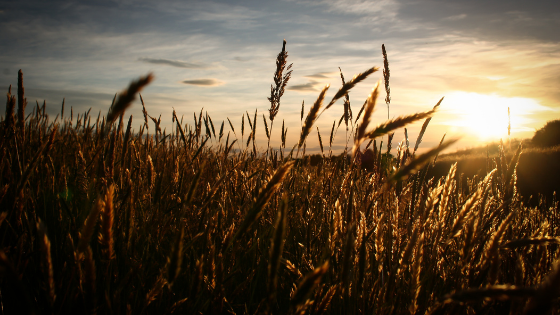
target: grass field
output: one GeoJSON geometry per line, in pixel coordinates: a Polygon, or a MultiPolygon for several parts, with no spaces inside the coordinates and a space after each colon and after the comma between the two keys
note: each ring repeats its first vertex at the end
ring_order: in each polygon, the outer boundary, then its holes
{"type": "MultiPolygon", "coordinates": [[[[523,141],[523,154],[520,155],[516,171],[516,186],[520,196],[520,200],[527,205],[538,206],[545,209],[556,202],[556,192],[560,191],[560,183],[557,179],[560,173],[560,147],[556,146],[547,148],[539,148],[531,147],[530,139],[523,141]]],[[[446,175],[451,165],[457,162],[457,168],[456,179],[462,182],[463,187],[468,187],[468,180],[476,176],[480,177],[483,176],[494,167],[493,162],[500,155],[499,144],[493,144],[487,151],[486,147],[476,148],[472,150],[457,152],[443,155],[429,172],[428,176],[442,177],[446,175]]],[[[505,153],[506,159],[510,159],[515,152],[509,148],[508,144],[505,144],[505,153]]]]}
{"type": "MultiPolygon", "coordinates": [[[[326,88],[305,116],[302,108],[300,140],[294,145],[286,144],[285,132],[269,134],[291,73],[284,47],[277,59],[268,117],[246,116],[241,126],[228,121],[218,127],[208,115],[198,114],[192,126],[173,116],[174,133],[162,134],[159,123],[145,112],[143,129],[134,131],[124,112],[139,91],[152,80],[150,75],[137,80],[117,97],[105,117],[97,118],[62,107],[60,115],[53,119],[38,105],[26,118],[23,79],[21,72],[16,96],[8,93],[6,111],[0,126],[0,243],[1,309],[4,314],[173,314],[265,313],[282,314],[540,314],[558,309],[560,274],[557,268],[560,217],[557,202],[548,207],[529,207],[522,204],[516,186],[516,165],[523,156],[521,147],[507,158],[503,150],[490,160],[487,171],[463,183],[456,180],[457,165],[452,164],[441,179],[427,176],[438,153],[454,141],[445,142],[421,155],[404,144],[395,148],[377,145],[382,136],[389,140],[393,131],[415,121],[425,121],[423,131],[436,110],[399,117],[374,127],[370,120],[381,85],[369,96],[357,117],[352,117],[346,93],[355,85],[378,69],[372,68],[344,83],[329,104],[324,100],[326,88]],[[306,138],[322,111],[330,108],[338,98],[344,101],[342,120],[354,133],[349,150],[351,158],[331,158],[332,137],[306,138]],[[254,142],[257,123],[268,138],[281,137],[282,145],[259,153],[254,142]],[[319,141],[324,158],[313,167],[305,157],[305,142],[319,141]],[[369,154],[362,150],[372,140],[369,154]],[[388,158],[391,148],[396,158],[388,158]]],[[[389,70],[385,54],[384,83],[389,93],[389,70]]]]}

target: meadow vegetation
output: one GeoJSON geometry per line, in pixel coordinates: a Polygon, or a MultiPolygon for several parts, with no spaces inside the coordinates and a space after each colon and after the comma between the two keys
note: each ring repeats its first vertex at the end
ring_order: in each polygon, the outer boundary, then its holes
{"type": "MultiPolygon", "coordinates": [[[[451,164],[443,178],[428,176],[438,154],[455,140],[445,142],[421,155],[417,151],[422,136],[441,102],[425,112],[403,116],[376,124],[370,121],[382,84],[378,84],[354,118],[348,93],[355,85],[378,70],[372,67],[347,82],[341,72],[342,86],[327,104],[326,86],[306,114],[301,113],[302,128],[297,144],[287,146],[284,125],[280,134],[272,134],[272,124],[281,110],[280,101],[291,75],[285,43],[276,61],[268,117],[244,113],[239,125],[228,119],[219,125],[201,111],[190,125],[173,112],[174,132],[167,134],[145,109],[141,130],[132,130],[132,118],[124,113],[138,92],[152,80],[151,74],[134,82],[115,98],[106,116],[91,119],[90,111],[79,114],[64,108],[53,120],[38,103],[27,116],[22,73],[19,73],[16,96],[8,91],[6,111],[0,126],[0,303],[4,314],[72,313],[93,314],[220,314],[305,314],[538,314],[558,309],[560,274],[558,267],[559,219],[557,202],[548,207],[528,207],[521,202],[516,185],[516,166],[522,154],[521,146],[507,159],[502,148],[482,175],[468,179],[465,185],[455,179],[457,164],[451,164]],[[349,158],[334,158],[331,150],[336,121],[329,137],[307,138],[323,110],[339,110],[338,99],[344,103],[340,121],[350,138],[349,158]],[[416,121],[425,121],[414,148],[409,148],[408,139],[391,148],[394,131],[416,121]],[[281,138],[280,147],[260,152],[254,142],[258,123],[268,139],[281,138]],[[319,141],[322,159],[314,166],[304,157],[307,141],[319,141]]],[[[385,64],[383,72],[387,110],[390,103],[388,59],[383,47],[385,64]]]]}

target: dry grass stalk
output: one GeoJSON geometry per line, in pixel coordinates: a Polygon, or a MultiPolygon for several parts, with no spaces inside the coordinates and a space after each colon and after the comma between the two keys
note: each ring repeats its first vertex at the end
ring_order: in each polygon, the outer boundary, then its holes
{"type": "MultiPolygon", "coordinates": [[[[414,156],[422,140],[424,134],[430,121],[431,121],[432,117],[428,117],[424,122],[421,128],[421,130],[416,141],[415,146],[413,152],[413,154],[414,156]]],[[[434,105],[433,111],[436,111],[440,105],[444,98],[442,97],[435,106],[434,105]]]]}
{"type": "Polygon", "coordinates": [[[354,222],[347,230],[344,248],[342,268],[341,279],[343,292],[345,295],[349,294],[349,281],[351,276],[350,271],[352,263],[353,264],[356,241],[355,236],[356,226],[354,222]]]}
{"type": "Polygon", "coordinates": [[[47,231],[45,226],[43,222],[39,219],[37,222],[37,229],[39,237],[42,254],[42,263],[43,271],[46,276],[46,282],[48,289],[48,297],[49,303],[51,307],[53,306],[56,298],[55,290],[54,277],[53,266],[51,252],[51,243],[47,235],[47,231]]]}
{"type": "Polygon", "coordinates": [[[287,215],[288,199],[287,195],[284,195],[278,213],[273,237],[271,241],[270,256],[268,267],[268,272],[269,294],[272,303],[274,302],[274,298],[276,294],[277,282],[277,275],[279,264],[281,259],[284,246],[286,230],[287,228],[287,215]]]}
{"type": "Polygon", "coordinates": [[[332,226],[332,231],[333,229],[331,240],[331,250],[334,250],[335,245],[335,241],[339,239],[341,237],[342,233],[342,226],[343,222],[342,215],[342,207],[341,207],[339,199],[338,198],[335,202],[334,207],[334,214],[332,226]]]}
{"type": "Polygon", "coordinates": [[[323,110],[323,112],[328,109],[339,99],[347,94],[355,85],[364,80],[371,74],[379,70],[378,69],[377,67],[372,67],[364,72],[354,76],[353,79],[345,83],[343,83],[343,85],[337,92],[323,110]]]}
{"type": "MultiPolygon", "coordinates": [[[[344,96],[344,113],[343,115],[346,127],[348,128],[348,124],[349,120],[351,123],[352,119],[352,112],[350,104],[349,94],[347,92],[344,96]]],[[[343,86],[346,84],[341,68],[339,67],[340,74],[343,86]]]]}
{"type": "Polygon", "coordinates": [[[386,96],[385,101],[387,106],[388,114],[387,119],[389,119],[389,107],[391,98],[390,97],[390,87],[389,83],[390,79],[390,73],[388,59],[386,51],[385,46],[386,45],[382,44],[382,52],[384,64],[383,72],[384,82],[386,92],[386,96]]]}
{"type": "Polygon", "coordinates": [[[454,139],[441,144],[437,147],[415,158],[408,163],[403,167],[396,172],[391,177],[387,182],[390,183],[407,178],[411,174],[415,172],[420,168],[434,156],[445,149],[450,146],[458,140],[454,139]]]}
{"type": "Polygon", "coordinates": [[[265,117],[263,113],[263,120],[265,128],[265,132],[268,140],[269,138],[270,140],[270,135],[267,122],[265,117]]]}
{"type": "Polygon", "coordinates": [[[294,165],[295,161],[289,161],[276,170],[275,174],[272,177],[264,189],[260,193],[255,203],[252,208],[248,211],[238,230],[234,236],[233,240],[237,239],[241,236],[247,231],[254,221],[255,221],[261,216],[263,208],[264,208],[273,195],[278,189],[289,172],[294,165]]]}
{"type": "Polygon", "coordinates": [[[493,234],[489,241],[488,247],[485,252],[485,263],[490,264],[492,259],[498,254],[499,243],[501,242],[501,239],[509,224],[513,217],[514,213],[512,210],[508,215],[502,222],[497,229],[493,234]]]}
{"type": "Polygon", "coordinates": [[[362,233],[358,232],[361,238],[358,240],[358,244],[360,244],[359,250],[358,269],[358,281],[357,286],[358,292],[362,292],[363,285],[367,262],[366,263],[367,257],[367,240],[369,235],[366,235],[365,220],[365,216],[363,216],[363,225],[361,228],[362,233]]]}
{"type": "Polygon", "coordinates": [[[156,299],[163,291],[163,289],[166,283],[166,281],[164,277],[160,275],[150,290],[146,295],[145,303],[145,307],[149,306],[152,302],[156,300],[156,299]]]}
{"type": "Polygon", "coordinates": [[[221,140],[224,134],[224,125],[225,121],[224,122],[223,120],[220,128],[218,141],[222,141],[221,140]]]}
{"type": "Polygon", "coordinates": [[[325,155],[324,154],[323,145],[322,140],[318,126],[317,128],[316,126],[317,130],[318,138],[320,146],[321,154],[325,155]]]}
{"type": "Polygon", "coordinates": [[[115,254],[114,251],[113,229],[114,217],[114,204],[113,206],[114,192],[115,188],[114,185],[110,185],[107,190],[104,199],[104,204],[101,217],[102,219],[100,239],[101,243],[106,247],[106,259],[109,260],[113,259],[115,254]]]}
{"type": "Polygon", "coordinates": [[[281,140],[281,146],[284,147],[285,147],[286,141],[287,128],[285,128],[285,124],[283,119],[282,125],[281,140]]]}
{"type": "Polygon", "coordinates": [[[431,117],[436,111],[432,110],[431,111],[423,112],[405,116],[401,116],[390,120],[382,124],[377,126],[373,131],[367,132],[364,136],[365,138],[374,139],[378,137],[382,136],[392,131],[403,127],[409,124],[427,117],[431,117]]]}
{"type": "Polygon", "coordinates": [[[32,173],[40,162],[49,152],[54,142],[55,137],[57,132],[57,127],[55,126],[50,135],[49,139],[35,155],[23,173],[17,185],[16,195],[20,196],[19,195],[22,191],[24,186],[32,173]]]}
{"type": "Polygon", "coordinates": [[[400,258],[399,263],[399,269],[396,274],[400,274],[401,272],[408,264],[412,255],[413,251],[417,244],[419,231],[422,225],[419,222],[415,222],[413,232],[411,236],[408,240],[407,244],[400,258]]]}
{"type": "Polygon", "coordinates": [[[154,188],[155,183],[156,173],[154,169],[154,167],[152,159],[150,155],[148,155],[147,160],[147,172],[148,172],[147,176],[148,180],[148,184],[150,188],[150,190],[154,188]]]}
{"type": "Polygon", "coordinates": [[[338,291],[338,285],[334,285],[329,288],[329,289],[323,298],[314,311],[314,314],[323,314],[327,313],[328,308],[333,298],[338,291]]]}
{"type": "Polygon", "coordinates": [[[184,229],[184,225],[181,225],[180,232],[178,233],[174,243],[173,249],[171,254],[167,260],[168,264],[167,271],[167,283],[171,286],[178,276],[180,272],[183,258],[183,247],[184,229]]]}
{"type": "Polygon", "coordinates": [[[232,123],[229,118],[227,118],[228,122],[230,126],[230,127],[234,133],[235,134],[236,134],[235,131],[235,129],[232,123]]]}
{"type": "Polygon", "coordinates": [[[459,212],[456,216],[452,226],[450,230],[448,238],[448,242],[459,235],[463,227],[463,223],[465,219],[469,216],[470,211],[478,205],[480,201],[480,197],[482,193],[482,188],[478,188],[472,195],[463,205],[459,212]]]}
{"type": "Polygon", "coordinates": [[[415,314],[419,307],[419,304],[423,302],[420,299],[420,295],[422,290],[421,273],[422,272],[423,254],[424,233],[422,233],[417,243],[415,254],[415,258],[412,266],[411,273],[412,277],[411,282],[412,295],[414,298],[413,302],[409,308],[410,314],[415,314]]]}
{"type": "Polygon", "coordinates": [[[279,110],[280,106],[280,99],[284,93],[285,88],[291,76],[292,70],[291,71],[292,63],[286,68],[288,53],[285,49],[286,47],[286,41],[284,38],[282,50],[278,55],[276,61],[276,70],[274,76],[274,81],[275,85],[271,85],[271,95],[268,99],[271,104],[269,111],[269,117],[272,125],[272,123],[279,110]],[[285,69],[288,72],[284,73],[285,69]]]}
{"type": "Polygon", "coordinates": [[[77,249],[78,253],[84,253],[88,246],[94,231],[95,225],[100,214],[104,207],[104,200],[100,195],[96,200],[82,228],[78,245],[77,249]]]}
{"type": "MultiPolygon", "coordinates": [[[[298,144],[298,151],[300,147],[301,148],[313,125],[318,116],[319,109],[321,108],[326,92],[330,86],[328,85],[324,87],[319,96],[313,105],[310,109],[308,115],[307,113],[306,119],[301,131],[300,138],[298,144]]],[[[303,110],[303,102],[302,104],[302,112],[303,110]]]]}
{"type": "MultiPolygon", "coordinates": [[[[136,81],[132,81],[127,89],[122,91],[118,96],[117,100],[114,104],[109,110],[107,116],[107,125],[111,125],[131,104],[134,100],[137,94],[147,85],[151,82],[154,78],[152,74],[148,74],[147,76],[141,77],[136,81]]],[[[147,124],[147,117],[146,120],[146,126],[147,124]]],[[[145,108],[143,105],[144,110],[145,112],[145,108]]]]}
{"type": "Polygon", "coordinates": [[[321,280],[322,276],[328,271],[329,267],[329,263],[326,261],[323,265],[317,268],[312,272],[305,277],[299,284],[291,299],[291,304],[296,307],[306,301],[308,296],[310,295],[321,280]]]}
{"type": "Polygon", "coordinates": [[[121,158],[121,163],[124,163],[124,158],[126,154],[128,146],[128,142],[130,138],[131,129],[132,125],[132,115],[130,115],[125,133],[123,142],[123,146],[121,158]]]}
{"type": "MultiPolygon", "coordinates": [[[[436,164],[439,153],[439,152],[435,155],[434,159],[431,164],[434,165],[436,164]]],[[[445,133],[442,137],[442,139],[440,141],[439,146],[441,146],[444,142],[444,140],[446,135],[445,133]]]]}
{"type": "MultiPolygon", "coordinates": [[[[357,130],[357,136],[356,134],[354,145],[352,149],[352,156],[354,156],[357,151],[362,143],[365,139],[366,131],[368,126],[370,122],[371,116],[374,110],[379,92],[379,81],[378,81],[372,92],[368,97],[365,104],[362,108],[364,108],[364,116],[357,130]]],[[[358,119],[362,111],[361,110],[356,119],[358,119]]]]}
{"type": "Polygon", "coordinates": [[[329,147],[332,148],[332,145],[334,137],[334,130],[336,121],[334,121],[333,124],[330,135],[329,143],[329,147]]]}
{"type": "Polygon", "coordinates": [[[8,93],[7,98],[5,117],[3,132],[4,136],[11,135],[12,133],[13,135],[15,122],[14,111],[16,104],[16,97],[11,95],[12,94],[8,93]]]}
{"type": "Polygon", "coordinates": [[[451,167],[447,175],[443,184],[441,199],[440,205],[438,213],[438,217],[443,225],[443,221],[446,216],[447,212],[447,206],[449,201],[450,195],[454,192],[455,188],[455,176],[457,167],[457,163],[454,163],[451,167]]]}
{"type": "Polygon", "coordinates": [[[17,111],[18,123],[19,130],[18,132],[20,135],[21,139],[25,139],[25,108],[27,104],[27,100],[26,100],[24,92],[23,79],[23,73],[21,69],[18,72],[18,113],[17,111]]]}

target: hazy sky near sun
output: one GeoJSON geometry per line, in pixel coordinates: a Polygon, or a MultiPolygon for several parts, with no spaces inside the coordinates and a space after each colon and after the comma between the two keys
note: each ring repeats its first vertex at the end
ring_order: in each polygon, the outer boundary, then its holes
{"type": "MultiPolygon", "coordinates": [[[[545,1],[505,0],[492,1],[394,0],[368,1],[351,0],[201,1],[2,1],[0,5],[0,87],[17,86],[17,69],[23,69],[29,111],[35,102],[46,100],[49,113],[54,116],[59,111],[62,99],[66,97],[66,108],[73,107],[75,115],[92,107],[92,112],[105,114],[115,93],[125,88],[132,79],[152,71],[157,79],[142,92],[149,114],[156,117],[161,113],[164,126],[170,131],[172,107],[185,118],[184,123],[192,124],[194,112],[207,111],[217,126],[229,116],[239,134],[242,113],[258,110],[257,145],[266,146],[262,114],[268,115],[270,86],[273,82],[276,56],[281,49],[283,39],[287,40],[288,62],[293,64],[293,73],[274,125],[273,143],[279,144],[282,119],[289,128],[289,146],[294,144],[299,133],[301,102],[305,101],[307,111],[324,85],[330,84],[327,102],[340,86],[339,66],[347,79],[374,66],[382,67],[381,43],[386,45],[391,73],[391,94],[390,117],[431,109],[440,98],[445,96],[441,109],[432,120],[422,143],[423,148],[435,147],[445,132],[448,137],[463,136],[456,147],[471,147],[482,141],[507,136],[507,106],[511,109],[512,137],[528,138],[547,121],[560,118],[560,4],[559,0],[545,1]]],[[[378,71],[351,91],[350,98],[355,116],[382,73],[378,71]]],[[[317,124],[324,139],[330,134],[332,123],[342,115],[342,100],[321,116],[317,124]]],[[[374,124],[383,122],[388,116],[382,92],[373,119],[374,124]]],[[[127,113],[134,116],[134,127],[137,131],[143,120],[140,105],[138,101],[127,113]]],[[[421,122],[409,127],[410,142],[415,142],[421,122]]],[[[344,129],[342,125],[336,136],[336,149],[344,145],[344,129]]],[[[309,135],[308,150],[319,147],[315,131],[309,135]]],[[[397,142],[403,140],[404,132],[398,131],[394,138],[397,142]]]]}

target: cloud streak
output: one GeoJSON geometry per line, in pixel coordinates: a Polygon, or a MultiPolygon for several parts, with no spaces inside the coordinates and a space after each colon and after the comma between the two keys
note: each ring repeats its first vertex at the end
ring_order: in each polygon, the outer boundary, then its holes
{"type": "Polygon", "coordinates": [[[314,79],[329,79],[333,72],[321,72],[319,73],[313,74],[305,76],[303,77],[314,79]]]}
{"type": "Polygon", "coordinates": [[[288,90],[296,91],[301,92],[306,92],[317,91],[317,89],[315,88],[319,83],[315,81],[311,81],[305,84],[302,84],[290,86],[289,85],[288,90]]]}
{"type": "Polygon", "coordinates": [[[211,87],[214,86],[219,86],[224,84],[224,82],[217,79],[211,78],[207,79],[202,79],[186,80],[182,81],[183,84],[199,86],[211,87]]]}
{"type": "Polygon", "coordinates": [[[146,63],[148,63],[160,65],[166,65],[180,68],[195,69],[205,69],[209,68],[207,65],[177,60],[162,59],[146,58],[140,58],[137,60],[146,63]]]}

